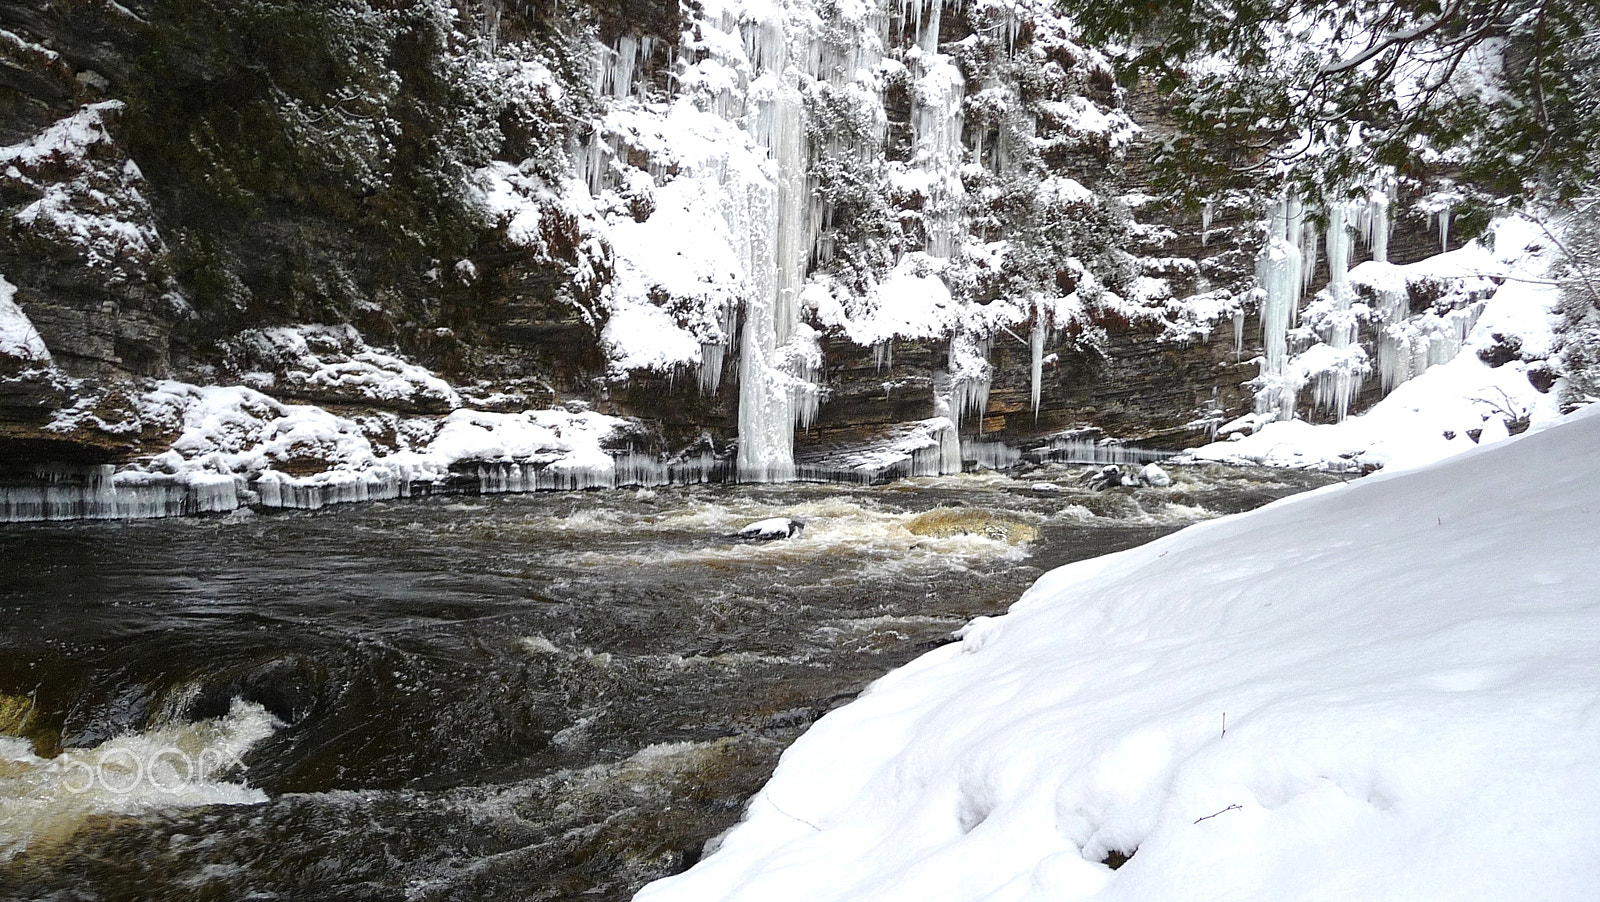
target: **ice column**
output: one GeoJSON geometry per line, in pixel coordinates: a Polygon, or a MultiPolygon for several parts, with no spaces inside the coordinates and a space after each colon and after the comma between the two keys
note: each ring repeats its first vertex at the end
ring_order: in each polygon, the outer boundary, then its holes
{"type": "MultiPolygon", "coordinates": [[[[1267,239],[1256,261],[1256,275],[1263,297],[1261,303],[1263,354],[1256,398],[1257,413],[1273,415],[1276,419],[1287,420],[1293,416],[1296,387],[1287,372],[1288,329],[1297,307],[1303,284],[1301,252],[1289,235],[1290,201],[1285,197],[1273,203],[1267,239]]],[[[1303,217],[1302,208],[1295,218],[1298,223],[1303,217]]]]}
{"type": "Polygon", "coordinates": [[[1300,244],[1302,256],[1302,295],[1310,290],[1315,278],[1319,256],[1319,234],[1314,224],[1306,223],[1303,228],[1300,244]]]}
{"type": "Polygon", "coordinates": [[[901,18],[912,31],[919,48],[930,54],[936,51],[942,20],[942,12],[944,0],[899,0],[899,9],[901,18]]]}
{"type": "Polygon", "coordinates": [[[798,300],[811,239],[806,177],[807,148],[801,80],[814,74],[805,68],[814,64],[812,38],[806,29],[788,29],[776,18],[747,26],[743,32],[747,55],[759,73],[750,86],[750,134],[768,152],[772,177],[771,189],[764,192],[759,216],[752,216],[749,266],[750,282],[741,337],[738,473],[740,481],[786,481],[794,478],[793,441],[796,420],[808,426],[817,412],[818,396],[814,380],[821,363],[814,333],[800,322],[798,300]]]}
{"type": "Polygon", "coordinates": [[[913,126],[916,144],[914,163],[926,176],[928,191],[922,214],[926,238],[926,250],[931,256],[945,258],[952,256],[964,232],[965,189],[959,175],[964,149],[962,141],[962,107],[965,94],[965,82],[958,68],[948,57],[926,52],[913,55],[910,60],[920,74],[913,89],[913,126]]]}
{"type": "Polygon", "coordinates": [[[1348,204],[1335,202],[1328,210],[1329,219],[1326,239],[1329,279],[1326,294],[1329,303],[1323,327],[1323,341],[1334,353],[1327,355],[1327,365],[1316,377],[1314,400],[1319,407],[1332,410],[1339,421],[1343,419],[1367,369],[1365,354],[1355,342],[1357,324],[1351,309],[1353,294],[1347,276],[1354,235],[1348,225],[1348,204]]]}
{"type": "Polygon", "coordinates": [[[1380,188],[1369,188],[1366,209],[1363,215],[1363,224],[1365,242],[1370,251],[1371,259],[1376,262],[1387,263],[1388,243],[1391,229],[1389,213],[1390,199],[1387,191],[1380,188]]]}
{"type": "Polygon", "coordinates": [[[1030,365],[1030,376],[1031,402],[1036,421],[1041,406],[1043,358],[1049,330],[1048,315],[1041,300],[1036,298],[1034,303],[1035,315],[1030,341],[1031,360],[1030,365]]]}
{"type": "Polygon", "coordinates": [[[1402,279],[1398,285],[1375,286],[1378,303],[1378,313],[1383,323],[1378,339],[1378,360],[1382,392],[1386,394],[1414,375],[1411,365],[1412,357],[1413,332],[1405,323],[1409,313],[1409,290],[1402,279]]]}

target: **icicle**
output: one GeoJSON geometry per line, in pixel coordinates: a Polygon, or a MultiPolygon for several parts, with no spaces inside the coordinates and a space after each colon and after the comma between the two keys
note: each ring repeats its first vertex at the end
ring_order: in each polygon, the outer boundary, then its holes
{"type": "Polygon", "coordinates": [[[976,469],[1003,470],[1015,467],[1023,461],[1022,451],[1004,442],[978,441],[962,442],[962,461],[972,460],[976,469]]]}
{"type": "Polygon", "coordinates": [[[1300,250],[1288,241],[1289,205],[1287,198],[1281,198],[1273,204],[1267,240],[1257,260],[1257,280],[1265,295],[1261,305],[1263,352],[1261,375],[1262,387],[1257,396],[1257,412],[1285,420],[1293,418],[1294,390],[1287,377],[1287,341],[1291,318],[1296,308],[1302,283],[1300,250]]]}
{"type": "Polygon", "coordinates": [[[1048,329],[1048,321],[1047,314],[1040,301],[1035,299],[1035,316],[1030,341],[1031,362],[1030,366],[1031,386],[1031,402],[1036,421],[1041,405],[1043,359],[1048,329]]]}
{"type": "Polygon", "coordinates": [[[1452,210],[1447,207],[1439,210],[1437,214],[1437,221],[1440,238],[1441,253],[1448,252],[1449,248],[1449,235],[1452,217],[1452,210]]]}
{"type": "Polygon", "coordinates": [[[947,385],[949,416],[958,428],[969,414],[977,417],[980,431],[983,417],[987,409],[992,373],[988,358],[992,348],[992,339],[975,337],[965,333],[959,333],[951,339],[948,356],[947,385]]]}
{"type": "Polygon", "coordinates": [[[239,503],[238,486],[233,476],[198,472],[174,475],[131,472],[115,474],[111,465],[88,466],[44,466],[35,469],[36,485],[0,487],[0,522],[24,522],[87,519],[142,519],[174,517],[235,510],[239,503]]]}
{"type": "Polygon", "coordinates": [[[953,253],[963,232],[962,215],[965,205],[965,188],[959,176],[964,147],[962,141],[965,82],[958,68],[949,59],[930,55],[916,59],[916,65],[923,71],[914,84],[912,121],[916,144],[914,163],[927,177],[929,195],[925,200],[922,213],[926,237],[926,250],[932,257],[949,258],[953,253]]]}
{"type": "MultiPolygon", "coordinates": [[[[1285,197],[1285,215],[1284,240],[1290,246],[1297,249],[1303,248],[1303,234],[1305,230],[1305,207],[1297,192],[1290,191],[1285,197]]],[[[1296,262],[1295,282],[1297,286],[1303,284],[1303,251],[1296,262]]],[[[1295,292],[1297,302],[1302,293],[1298,286],[1295,292]]]]}
{"type": "MultiPolygon", "coordinates": [[[[1304,226],[1301,240],[1302,258],[1302,296],[1309,291],[1315,279],[1317,269],[1319,250],[1319,233],[1313,222],[1307,221],[1304,226]]],[[[1293,325],[1293,317],[1290,324],[1293,325]]]]}
{"type": "Polygon", "coordinates": [[[880,372],[893,367],[893,339],[891,338],[874,343],[873,350],[876,371],[880,372]]]}
{"type": "Polygon", "coordinates": [[[723,365],[727,349],[723,343],[705,342],[701,344],[701,362],[699,368],[699,381],[701,393],[706,396],[714,395],[720,386],[723,365]]]}
{"type": "Polygon", "coordinates": [[[1368,202],[1366,214],[1366,243],[1370,250],[1372,260],[1382,263],[1388,263],[1388,244],[1390,232],[1389,207],[1389,197],[1385,191],[1374,188],[1368,191],[1368,202]]]}
{"type": "Polygon", "coordinates": [[[632,35],[624,35],[618,38],[615,49],[605,54],[606,64],[603,71],[601,88],[603,94],[617,98],[628,98],[632,92],[634,74],[637,66],[640,46],[639,39],[632,35]]]}
{"type": "MultiPolygon", "coordinates": [[[[1416,336],[1415,328],[1408,322],[1410,314],[1410,291],[1408,281],[1397,269],[1377,270],[1380,277],[1368,281],[1376,297],[1376,314],[1381,325],[1378,331],[1377,349],[1380,389],[1385,395],[1414,375],[1411,365],[1413,355],[1411,346],[1416,336]]],[[[1383,218],[1383,229],[1387,228],[1388,197],[1384,194],[1384,201],[1374,214],[1383,218]]],[[[1376,259],[1383,246],[1383,241],[1375,241],[1374,254],[1376,259]]],[[[1382,233],[1374,230],[1375,240],[1382,233]]]]}
{"type": "Polygon", "coordinates": [[[1212,199],[1208,199],[1202,204],[1201,213],[1201,243],[1202,247],[1207,246],[1213,219],[1214,206],[1212,199]]]}
{"type": "Polygon", "coordinates": [[[919,41],[920,48],[928,53],[937,53],[938,43],[942,22],[942,16],[943,4],[942,0],[926,0],[928,14],[926,27],[922,31],[922,35],[919,41]]]}
{"type": "MultiPolygon", "coordinates": [[[[939,443],[938,475],[951,475],[963,472],[961,445],[958,426],[954,420],[947,419],[948,426],[939,430],[936,437],[939,443]]],[[[934,474],[918,474],[922,475],[936,475],[934,474]]]]}
{"type": "Polygon", "coordinates": [[[1353,235],[1347,224],[1348,206],[1342,202],[1329,207],[1329,222],[1326,238],[1329,273],[1329,283],[1326,292],[1330,302],[1330,312],[1323,337],[1325,344],[1336,353],[1331,355],[1330,368],[1316,376],[1314,399],[1319,407],[1332,410],[1338,420],[1344,419],[1366,369],[1365,355],[1355,343],[1356,324],[1350,312],[1353,295],[1347,278],[1353,235]]]}
{"type": "Polygon", "coordinates": [[[800,85],[821,61],[811,33],[801,30],[785,33],[780,18],[745,24],[742,30],[747,56],[760,74],[749,90],[754,108],[746,127],[772,161],[773,182],[747,184],[724,208],[732,232],[744,240],[747,285],[739,354],[739,423],[738,474],[741,481],[786,481],[794,478],[793,440],[795,423],[808,428],[817,415],[820,396],[814,381],[822,360],[813,332],[800,323],[798,299],[807,263],[813,249],[813,205],[806,178],[808,162],[804,98],[800,85]]]}
{"type": "Polygon", "coordinates": [[[1042,463],[1071,463],[1116,466],[1149,464],[1172,457],[1173,453],[1128,446],[1104,439],[1099,430],[1083,430],[1054,435],[1046,446],[1028,452],[1027,456],[1042,463]]]}

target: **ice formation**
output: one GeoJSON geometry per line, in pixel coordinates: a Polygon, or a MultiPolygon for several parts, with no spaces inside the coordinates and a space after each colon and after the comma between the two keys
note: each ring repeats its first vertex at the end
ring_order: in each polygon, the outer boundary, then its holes
{"type": "MultiPolygon", "coordinates": [[[[963,145],[967,85],[951,51],[938,42],[946,5],[938,0],[835,3],[818,0],[709,0],[690,9],[671,78],[660,78],[662,49],[624,38],[600,50],[593,84],[606,110],[573,158],[592,208],[582,212],[611,250],[616,277],[605,289],[607,351],[618,379],[633,369],[698,368],[701,389],[710,394],[720,384],[725,355],[738,354],[740,479],[755,481],[794,478],[793,435],[816,415],[820,350],[803,317],[873,350],[879,367],[891,366],[895,338],[963,341],[1029,323],[1035,316],[1027,298],[1005,298],[996,311],[953,302],[943,275],[970,250],[963,165],[973,159],[1005,168],[1005,133],[991,151],[963,145]],[[905,225],[908,242],[863,281],[845,286],[807,268],[836,260],[838,200],[817,181],[828,167],[841,168],[885,190],[916,199],[905,225]],[[890,85],[905,89],[911,146],[903,159],[884,160],[890,85]]],[[[1138,130],[1124,114],[1073,95],[1051,105],[1078,135],[1101,135],[1118,146],[1138,130]]],[[[957,424],[981,413],[985,383],[965,358],[941,378],[944,389],[931,411],[957,424]]],[[[1014,42],[1025,17],[1067,43],[1067,26],[1045,5],[989,4],[981,15],[1014,42]]],[[[1096,195],[1069,179],[1057,179],[1065,201],[1098,204],[1096,195]]],[[[990,86],[1016,104],[1012,86],[990,86]]],[[[954,466],[956,436],[943,459],[954,466]]]]}
{"type": "Polygon", "coordinates": [[[954,422],[958,431],[968,416],[977,417],[981,432],[981,420],[987,407],[993,368],[989,361],[993,339],[962,332],[953,337],[949,344],[945,391],[940,393],[940,400],[947,411],[946,415],[954,422]]]}
{"type": "Polygon", "coordinates": [[[1036,419],[1041,405],[1044,349],[1047,342],[1049,327],[1045,312],[1036,302],[1035,317],[1030,336],[1030,400],[1036,419]]]}
{"type": "MultiPolygon", "coordinates": [[[[1192,452],[1197,458],[1245,464],[1341,470],[1387,468],[1430,460],[1503,438],[1530,423],[1535,426],[1560,414],[1555,393],[1542,393],[1528,378],[1535,361],[1548,354],[1554,340],[1550,317],[1560,294],[1545,274],[1555,252],[1536,225],[1511,217],[1494,224],[1494,250],[1474,241],[1459,249],[1403,266],[1369,261],[1353,268],[1347,277],[1352,288],[1370,300],[1379,325],[1378,368],[1387,384],[1383,398],[1361,415],[1337,423],[1265,422],[1256,417],[1243,417],[1219,429],[1222,440],[1192,452]],[[1475,352],[1498,346],[1499,336],[1516,336],[1528,357],[1492,367],[1475,352]],[[1407,313],[1413,295],[1431,299],[1428,307],[1415,314],[1407,313]]],[[[1319,343],[1305,352],[1313,359],[1327,348],[1319,343]]]]}
{"type": "Polygon", "coordinates": [[[1303,208],[1298,200],[1286,196],[1275,201],[1271,209],[1267,239],[1256,261],[1256,272],[1262,295],[1261,314],[1263,353],[1256,402],[1257,412],[1286,420],[1292,418],[1296,386],[1288,371],[1288,332],[1297,308],[1303,285],[1302,256],[1299,246],[1299,234],[1290,234],[1290,222],[1298,226],[1303,220],[1303,208]],[[1298,212],[1291,216],[1291,204],[1298,212]]]}
{"type": "MultiPolygon", "coordinates": [[[[1452,360],[1475,322],[1475,309],[1470,302],[1413,316],[1410,311],[1411,285],[1387,260],[1394,189],[1393,178],[1384,175],[1350,199],[1331,201],[1321,212],[1328,226],[1323,240],[1328,269],[1327,286],[1302,310],[1301,297],[1314,282],[1318,249],[1318,231],[1301,204],[1291,194],[1280,197],[1270,208],[1267,240],[1257,260],[1263,341],[1261,372],[1255,383],[1257,418],[1292,420],[1296,412],[1296,394],[1309,385],[1311,404],[1341,421],[1348,413],[1376,359],[1384,394],[1433,365],[1452,360]],[[1362,265],[1362,285],[1375,303],[1360,300],[1350,282],[1350,262],[1358,235],[1373,259],[1362,265]],[[1370,356],[1359,340],[1361,322],[1371,321],[1376,328],[1375,353],[1370,356]]],[[[1442,193],[1428,202],[1437,206],[1448,202],[1442,193]]]]}
{"type": "MultiPolygon", "coordinates": [[[[928,254],[938,258],[950,258],[964,229],[961,219],[965,189],[958,172],[963,156],[962,131],[962,103],[965,96],[965,83],[960,71],[949,58],[933,53],[939,15],[935,12],[921,52],[910,57],[915,71],[919,73],[913,88],[913,126],[917,142],[915,165],[926,175],[929,192],[923,212],[928,254]]],[[[937,11],[942,4],[934,0],[926,5],[937,11]]]]}
{"type": "Polygon", "coordinates": [[[111,464],[90,466],[49,466],[35,469],[39,485],[0,487],[0,522],[19,522],[88,519],[142,519],[172,517],[235,510],[239,505],[234,476],[194,471],[177,475],[128,473],[116,474],[111,464]]]}
{"type": "Polygon", "coordinates": [[[1318,407],[1332,411],[1337,419],[1345,418],[1352,399],[1369,369],[1365,354],[1356,342],[1358,324],[1352,311],[1353,294],[1348,278],[1349,261],[1354,237],[1347,220],[1348,206],[1336,202],[1329,207],[1326,240],[1329,281],[1319,305],[1320,321],[1316,325],[1320,332],[1325,350],[1317,355],[1318,364],[1306,368],[1313,381],[1313,400],[1318,407]]]}

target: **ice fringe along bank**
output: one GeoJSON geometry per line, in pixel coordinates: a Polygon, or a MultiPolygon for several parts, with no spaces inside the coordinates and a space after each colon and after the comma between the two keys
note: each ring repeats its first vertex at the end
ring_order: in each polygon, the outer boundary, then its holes
{"type": "MultiPolygon", "coordinates": [[[[740,477],[734,461],[705,447],[671,456],[637,448],[644,428],[636,421],[600,414],[578,404],[558,409],[504,413],[461,408],[444,415],[400,415],[392,412],[343,417],[318,406],[283,402],[244,386],[199,386],[169,381],[152,383],[136,399],[136,426],[175,434],[167,450],[123,465],[43,465],[0,476],[0,522],[93,519],[142,519],[226,512],[242,507],[318,509],[329,505],[439,494],[493,494],[732,482],[740,477]]],[[[899,436],[869,448],[837,449],[801,460],[789,478],[861,484],[948,473],[945,420],[905,425],[899,436]]],[[[956,468],[1004,468],[1024,462],[1140,463],[1168,455],[1121,446],[1094,430],[1078,430],[1017,447],[990,442],[970,442],[958,449],[956,468]]],[[[90,412],[79,411],[58,421],[67,430],[90,412]]]]}

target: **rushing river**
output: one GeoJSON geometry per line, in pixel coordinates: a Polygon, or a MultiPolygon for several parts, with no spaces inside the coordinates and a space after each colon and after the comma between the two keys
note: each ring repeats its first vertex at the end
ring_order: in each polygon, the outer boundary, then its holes
{"type": "Polygon", "coordinates": [[[939,644],[971,616],[999,613],[1047,568],[1139,544],[1203,518],[1246,509],[1329,480],[1306,473],[1175,467],[1172,488],[1091,491],[1075,481],[1082,468],[1056,467],[1015,477],[988,475],[908,481],[872,488],[804,484],[424,499],[298,512],[182,520],[0,526],[0,899],[624,899],[646,881],[691,865],[708,839],[730,826],[800,730],[884,672],[939,644]],[[806,519],[801,536],[760,545],[730,538],[741,525],[772,515],[806,519]]]}

